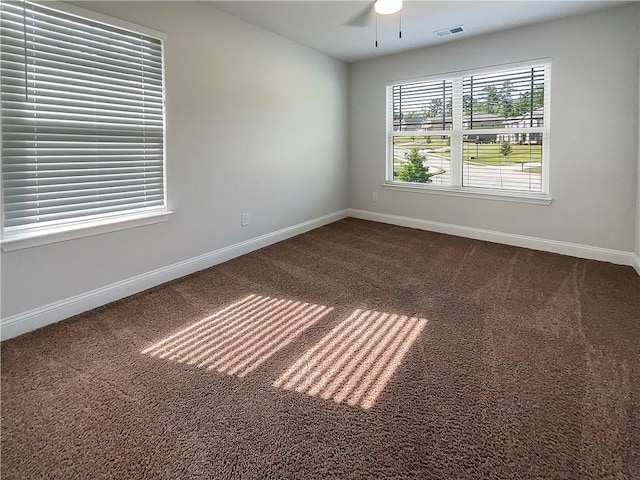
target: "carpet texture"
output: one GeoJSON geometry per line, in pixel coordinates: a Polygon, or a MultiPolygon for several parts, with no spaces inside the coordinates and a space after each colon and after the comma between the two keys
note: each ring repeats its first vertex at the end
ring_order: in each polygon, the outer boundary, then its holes
{"type": "Polygon", "coordinates": [[[639,479],[640,471],[640,279],[632,268],[347,218],[324,227],[3,343],[2,348],[1,474],[3,479],[361,479],[639,479]]]}

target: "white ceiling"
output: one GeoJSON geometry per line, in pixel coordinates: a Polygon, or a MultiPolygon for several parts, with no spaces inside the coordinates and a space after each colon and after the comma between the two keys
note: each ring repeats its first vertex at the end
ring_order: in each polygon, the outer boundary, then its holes
{"type": "Polygon", "coordinates": [[[375,47],[375,15],[371,13],[365,26],[348,26],[364,19],[363,11],[372,9],[373,1],[269,1],[236,1],[212,1],[216,8],[286,38],[319,51],[346,62],[351,62],[492,32],[619,5],[625,1],[555,1],[551,0],[533,1],[509,1],[405,0],[402,12],[402,39],[398,38],[399,15],[378,16],[378,47],[375,47]],[[440,39],[432,32],[462,24],[466,31],[462,34],[440,39]]]}

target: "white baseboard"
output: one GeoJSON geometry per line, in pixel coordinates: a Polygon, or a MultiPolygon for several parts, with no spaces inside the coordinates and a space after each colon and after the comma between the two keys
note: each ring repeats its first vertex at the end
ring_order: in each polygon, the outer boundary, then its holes
{"type": "Polygon", "coordinates": [[[342,210],[248,240],[142,274],[87,292],[0,320],[0,338],[6,340],[75,315],[189,274],[224,262],[253,251],[347,217],[347,210],[342,210]]]}
{"type": "Polygon", "coordinates": [[[494,231],[445,223],[355,209],[348,209],[348,216],[361,219],[380,222],[458,236],[544,251],[588,259],[603,261],[621,265],[634,266],[640,275],[639,258],[632,252],[628,252],[540,238],[494,231]]]}
{"type": "Polygon", "coordinates": [[[640,274],[640,254],[635,254],[634,256],[634,260],[633,265],[639,276],[640,274]]]}

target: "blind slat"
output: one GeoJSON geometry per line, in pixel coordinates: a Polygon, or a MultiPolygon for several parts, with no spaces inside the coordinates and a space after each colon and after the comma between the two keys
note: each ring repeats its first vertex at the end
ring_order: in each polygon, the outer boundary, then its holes
{"type": "MultiPolygon", "coordinates": [[[[11,203],[28,205],[27,204],[46,201],[60,201],[58,192],[52,192],[24,193],[11,195],[10,198],[11,203]]],[[[132,192],[140,189],[137,185],[128,185],[123,186],[118,186],[100,187],[98,194],[102,195],[113,194],[124,192],[132,192]]],[[[72,198],[81,197],[88,197],[97,193],[96,188],[85,188],[67,192],[67,198],[62,201],[67,201],[72,198]]],[[[153,193],[162,193],[162,183],[154,183],[155,188],[151,188],[147,191],[153,193]]]]}
{"type": "Polygon", "coordinates": [[[125,195],[118,193],[104,194],[97,192],[95,194],[82,197],[73,197],[63,200],[52,200],[25,202],[21,204],[11,204],[6,207],[5,214],[10,218],[18,218],[22,216],[44,215],[63,212],[71,209],[75,210],[123,204],[132,200],[139,201],[154,201],[162,198],[162,191],[161,190],[136,192],[133,196],[129,194],[125,195]]]}
{"type": "MultiPolygon", "coordinates": [[[[18,195],[32,193],[38,194],[41,193],[45,194],[52,193],[63,196],[69,193],[70,195],[79,190],[95,188],[97,182],[91,180],[91,177],[84,177],[75,182],[67,182],[66,179],[62,179],[62,183],[57,183],[49,179],[47,183],[35,186],[15,185],[5,187],[6,198],[11,198],[18,195]]],[[[134,177],[121,176],[121,178],[104,179],[100,179],[101,188],[127,186],[136,186],[140,184],[139,179],[134,177]]],[[[145,179],[145,185],[151,185],[154,183],[162,183],[162,175],[148,175],[145,179]]]]}

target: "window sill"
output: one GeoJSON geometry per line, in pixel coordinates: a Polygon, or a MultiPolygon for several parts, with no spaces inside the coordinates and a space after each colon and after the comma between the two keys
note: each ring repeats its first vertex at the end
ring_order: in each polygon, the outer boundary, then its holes
{"type": "Polygon", "coordinates": [[[542,194],[502,191],[489,191],[484,189],[474,188],[448,187],[429,185],[406,184],[397,182],[385,182],[383,185],[386,190],[402,191],[407,192],[432,194],[463,197],[480,199],[544,205],[550,205],[553,199],[546,194],[542,194]]]}
{"type": "Polygon", "coordinates": [[[17,235],[6,236],[0,243],[2,250],[6,252],[70,240],[147,225],[166,222],[172,213],[171,211],[156,212],[119,217],[105,220],[86,222],[74,225],[68,225],[55,228],[49,228],[38,232],[34,231],[17,235]]]}

